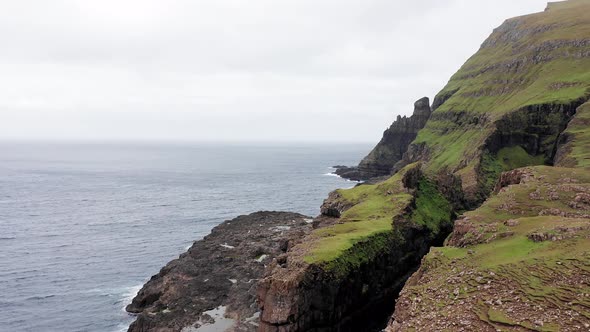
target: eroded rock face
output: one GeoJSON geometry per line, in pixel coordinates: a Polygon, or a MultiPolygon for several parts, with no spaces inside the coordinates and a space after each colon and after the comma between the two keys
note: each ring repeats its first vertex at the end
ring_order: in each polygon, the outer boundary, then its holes
{"type": "Polygon", "coordinates": [[[396,185],[385,183],[374,185],[365,185],[364,195],[382,195],[388,199],[391,229],[373,233],[362,238],[354,240],[353,245],[330,260],[309,260],[311,252],[307,249],[325,242],[322,234],[337,234],[334,225],[351,225],[350,232],[359,220],[349,220],[354,203],[349,202],[337,192],[332,193],[322,207],[323,214],[314,220],[314,231],[294,245],[280,261],[270,265],[264,279],[260,282],[258,296],[261,312],[259,332],[283,332],[312,331],[316,332],[379,331],[383,328],[393,308],[395,299],[399,290],[431,245],[440,244],[449,232],[451,215],[450,210],[450,203],[441,208],[441,202],[434,203],[434,196],[443,199],[442,194],[429,191],[426,179],[417,164],[396,174],[396,185]],[[437,226],[430,228],[419,221],[418,215],[431,212],[440,215],[440,220],[436,219],[437,226]],[[419,210],[425,204],[430,206],[429,211],[419,210]],[[400,191],[409,197],[400,198],[400,191]]]}
{"type": "Polygon", "coordinates": [[[415,102],[413,115],[409,117],[405,117],[398,116],[395,122],[385,131],[381,140],[367,156],[361,161],[357,167],[337,167],[336,174],[352,180],[365,180],[376,177],[385,176],[392,174],[392,169],[395,164],[402,159],[403,154],[407,151],[409,144],[416,138],[418,131],[424,127],[432,112],[429,103],[429,98],[425,97],[415,102]]]}
{"type": "Polygon", "coordinates": [[[337,276],[317,266],[288,260],[269,269],[267,276],[261,281],[258,296],[262,311],[259,332],[294,332],[298,331],[333,332],[380,331],[387,321],[387,317],[393,308],[395,298],[406,280],[415,269],[421,258],[428,250],[433,241],[426,230],[414,227],[404,220],[399,219],[397,227],[408,241],[403,243],[392,238],[388,239],[388,250],[383,252],[373,260],[355,269],[345,276],[337,276]]]}
{"type": "Polygon", "coordinates": [[[311,230],[311,218],[296,213],[276,212],[258,212],[227,221],[216,227],[203,240],[195,242],[191,248],[177,259],[170,262],[142,288],[126,310],[138,314],[137,320],[129,327],[130,332],[160,332],[189,331],[201,325],[213,323],[210,311],[217,308],[225,309],[220,314],[232,319],[230,331],[256,331],[258,324],[258,307],[255,302],[258,281],[262,276],[266,266],[289,249],[291,244],[311,230]]]}

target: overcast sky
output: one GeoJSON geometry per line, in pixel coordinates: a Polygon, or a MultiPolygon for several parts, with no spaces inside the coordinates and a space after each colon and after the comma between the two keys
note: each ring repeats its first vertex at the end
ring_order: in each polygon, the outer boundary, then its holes
{"type": "Polygon", "coordinates": [[[463,0],[241,0],[100,0],[13,0],[0,3],[0,139],[239,141],[297,141],[374,142],[398,114],[410,115],[414,101],[423,96],[432,98],[492,31],[506,18],[544,10],[546,0],[507,0],[485,1],[463,0]]]}

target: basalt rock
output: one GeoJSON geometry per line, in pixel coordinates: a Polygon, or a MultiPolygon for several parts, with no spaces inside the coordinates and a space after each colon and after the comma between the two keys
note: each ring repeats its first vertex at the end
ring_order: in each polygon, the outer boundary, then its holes
{"type": "Polygon", "coordinates": [[[358,166],[354,167],[349,167],[337,166],[335,173],[344,178],[355,180],[366,180],[377,177],[391,175],[393,166],[400,160],[410,144],[416,137],[419,130],[423,128],[430,117],[432,112],[430,106],[428,97],[425,97],[415,102],[413,115],[409,117],[405,117],[398,116],[391,126],[384,132],[381,140],[366,157],[362,159],[358,166]]]}
{"type": "Polygon", "coordinates": [[[258,308],[255,302],[258,281],[263,275],[266,266],[289,249],[292,243],[311,230],[311,219],[300,214],[283,212],[259,212],[226,221],[213,229],[203,240],[197,241],[177,259],[170,262],[146,283],[126,309],[130,313],[138,314],[136,321],[129,327],[129,332],[167,332],[190,331],[204,325],[217,326],[212,311],[219,311],[217,321],[224,320],[230,326],[224,326],[222,330],[252,332],[257,330],[258,322],[258,308]]]}

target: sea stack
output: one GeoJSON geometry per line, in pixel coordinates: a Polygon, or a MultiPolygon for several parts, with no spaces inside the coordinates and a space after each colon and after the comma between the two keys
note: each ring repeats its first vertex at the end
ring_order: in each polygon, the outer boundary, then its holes
{"type": "Polygon", "coordinates": [[[428,97],[424,97],[414,102],[414,110],[412,116],[408,117],[398,115],[396,119],[387,130],[384,131],[382,139],[380,141],[367,156],[362,159],[358,166],[354,167],[345,167],[339,166],[335,173],[347,179],[364,181],[373,178],[391,175],[393,166],[401,160],[409,145],[416,137],[419,131],[424,127],[432,112],[429,99],[428,97]]]}

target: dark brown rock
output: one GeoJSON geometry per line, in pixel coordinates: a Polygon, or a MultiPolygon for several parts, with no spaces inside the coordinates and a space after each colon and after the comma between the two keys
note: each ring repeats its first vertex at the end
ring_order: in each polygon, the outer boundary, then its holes
{"type": "Polygon", "coordinates": [[[418,131],[424,127],[432,112],[428,98],[424,97],[415,102],[413,115],[409,117],[405,117],[398,116],[391,126],[384,132],[381,140],[366,157],[364,157],[357,167],[347,167],[339,166],[335,173],[345,178],[353,180],[365,180],[376,177],[384,176],[392,174],[393,167],[397,162],[401,160],[411,142],[416,138],[418,131]]]}
{"type": "Polygon", "coordinates": [[[132,332],[170,332],[179,331],[187,327],[194,327],[212,322],[216,318],[205,312],[217,308],[223,308],[220,314],[233,319],[231,331],[256,331],[258,323],[257,313],[258,308],[255,302],[258,281],[263,275],[266,266],[279,256],[289,249],[291,243],[311,230],[311,219],[300,214],[283,212],[258,212],[227,221],[216,227],[203,240],[195,242],[191,248],[177,259],[170,262],[156,275],[148,281],[126,309],[129,313],[138,313],[137,319],[128,330],[132,332]]]}

